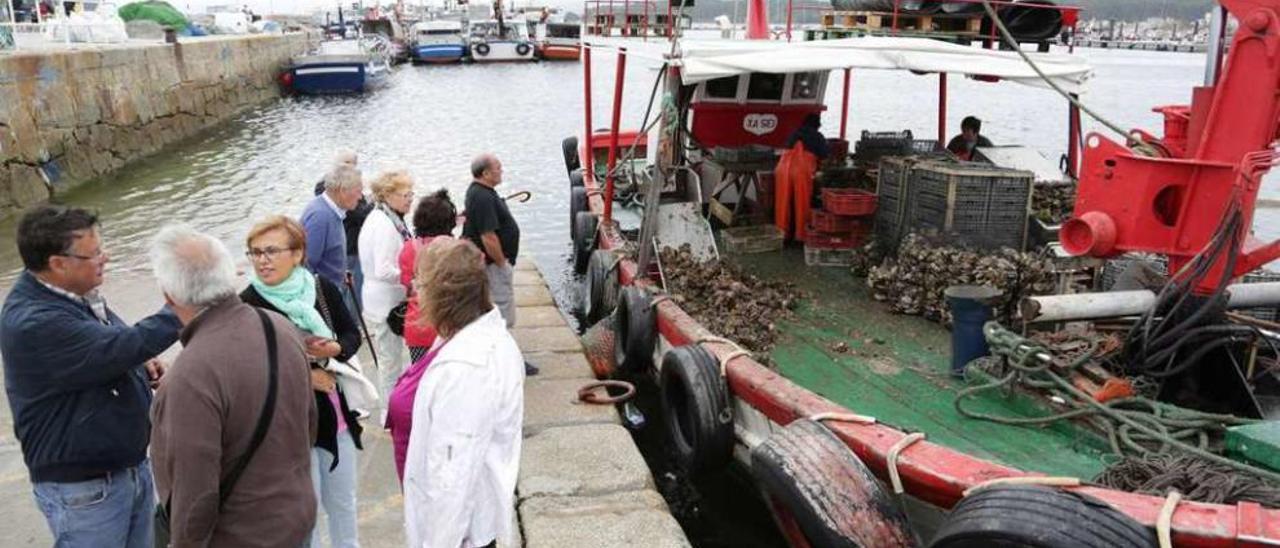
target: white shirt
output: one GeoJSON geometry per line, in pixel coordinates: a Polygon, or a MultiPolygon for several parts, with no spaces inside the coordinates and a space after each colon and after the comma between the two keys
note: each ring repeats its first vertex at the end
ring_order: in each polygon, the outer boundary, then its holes
{"type": "Polygon", "coordinates": [[[346,219],[347,211],[339,207],[328,194],[326,191],[321,194],[323,200],[336,214],[341,219],[346,219]]]}
{"type": "Polygon", "coordinates": [[[361,229],[358,239],[359,259],[364,278],[363,286],[361,291],[364,311],[367,316],[374,321],[384,322],[390,310],[406,298],[406,290],[400,282],[399,255],[404,243],[403,238],[387,214],[380,209],[375,208],[368,216],[361,229]]]}
{"type": "Polygon", "coordinates": [[[524,366],[522,355],[496,307],[449,339],[423,376],[417,390],[404,473],[405,527],[408,546],[415,548],[475,548],[496,540],[499,545],[509,544],[522,439],[524,366]]]}

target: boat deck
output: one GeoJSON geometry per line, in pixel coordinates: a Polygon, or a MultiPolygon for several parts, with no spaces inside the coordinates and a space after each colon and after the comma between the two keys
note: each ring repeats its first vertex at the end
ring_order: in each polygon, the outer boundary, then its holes
{"type": "MultiPolygon", "coordinates": [[[[948,329],[921,318],[894,314],[871,298],[864,279],[851,276],[847,268],[796,268],[804,263],[802,249],[794,248],[779,252],[742,256],[725,256],[759,277],[788,279],[807,295],[793,317],[779,323],[780,336],[772,356],[781,373],[790,380],[857,413],[869,415],[908,432],[925,432],[929,440],[978,457],[1028,471],[1090,479],[1104,469],[1101,439],[1082,427],[1065,423],[1045,428],[1026,428],[967,418],[959,414],[952,405],[956,394],[968,384],[949,375],[950,342],[948,329]],[[841,341],[849,346],[847,353],[832,349],[841,341]]],[[[968,404],[969,409],[1011,416],[1040,416],[1047,412],[1025,396],[988,393],[974,397],[968,404]]]]}

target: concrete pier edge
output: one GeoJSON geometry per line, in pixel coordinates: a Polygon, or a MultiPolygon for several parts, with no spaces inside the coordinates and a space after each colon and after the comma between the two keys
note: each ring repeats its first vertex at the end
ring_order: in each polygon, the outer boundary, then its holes
{"type": "Polygon", "coordinates": [[[626,547],[689,547],[690,543],[659,493],[640,453],[613,405],[590,405],[576,402],[577,389],[595,380],[579,340],[551,299],[546,283],[530,261],[517,265],[516,277],[517,325],[511,332],[530,361],[542,368],[539,375],[526,378],[524,440],[517,490],[517,509],[520,537],[519,544],[529,548],[626,547]]]}

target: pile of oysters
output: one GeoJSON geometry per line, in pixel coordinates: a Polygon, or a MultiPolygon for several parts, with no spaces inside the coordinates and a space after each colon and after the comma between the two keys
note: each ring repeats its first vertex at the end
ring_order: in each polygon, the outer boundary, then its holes
{"type": "Polygon", "coordinates": [[[767,364],[767,354],[773,347],[777,334],[776,319],[784,317],[794,308],[801,296],[790,283],[762,280],[720,260],[699,262],[684,245],[678,250],[667,248],[662,250],[660,256],[666,290],[681,307],[716,335],[732,340],[755,354],[755,359],[767,364]]]}
{"type": "Polygon", "coordinates": [[[867,282],[875,299],[887,303],[897,313],[920,316],[946,324],[951,322],[944,296],[945,288],[955,285],[988,285],[1003,293],[995,305],[996,319],[1007,320],[1020,299],[1026,296],[1051,294],[1056,286],[1050,262],[1036,255],[1005,248],[998,251],[981,251],[956,247],[930,241],[916,234],[910,234],[902,241],[896,257],[888,258],[868,272],[867,282]]]}

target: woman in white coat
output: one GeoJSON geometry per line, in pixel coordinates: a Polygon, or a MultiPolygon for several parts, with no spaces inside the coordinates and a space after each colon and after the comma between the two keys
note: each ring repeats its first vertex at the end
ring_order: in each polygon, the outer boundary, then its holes
{"type": "Polygon", "coordinates": [[[432,360],[422,377],[412,403],[412,420],[404,471],[404,505],[407,542],[413,548],[476,548],[509,544],[522,433],[524,371],[522,354],[506,327],[506,321],[490,299],[483,255],[472,243],[464,240],[437,240],[419,256],[415,285],[423,318],[439,332],[432,360]]]}
{"type": "Polygon", "coordinates": [[[372,184],[371,189],[375,207],[364,222],[358,238],[358,247],[361,269],[364,275],[364,283],[361,291],[364,317],[377,357],[380,395],[385,399],[389,395],[404,367],[407,349],[403,339],[390,330],[387,320],[389,312],[406,299],[406,291],[400,280],[398,257],[405,242],[413,237],[404,219],[412,204],[414,183],[411,177],[404,171],[393,171],[381,174],[372,184]]]}

